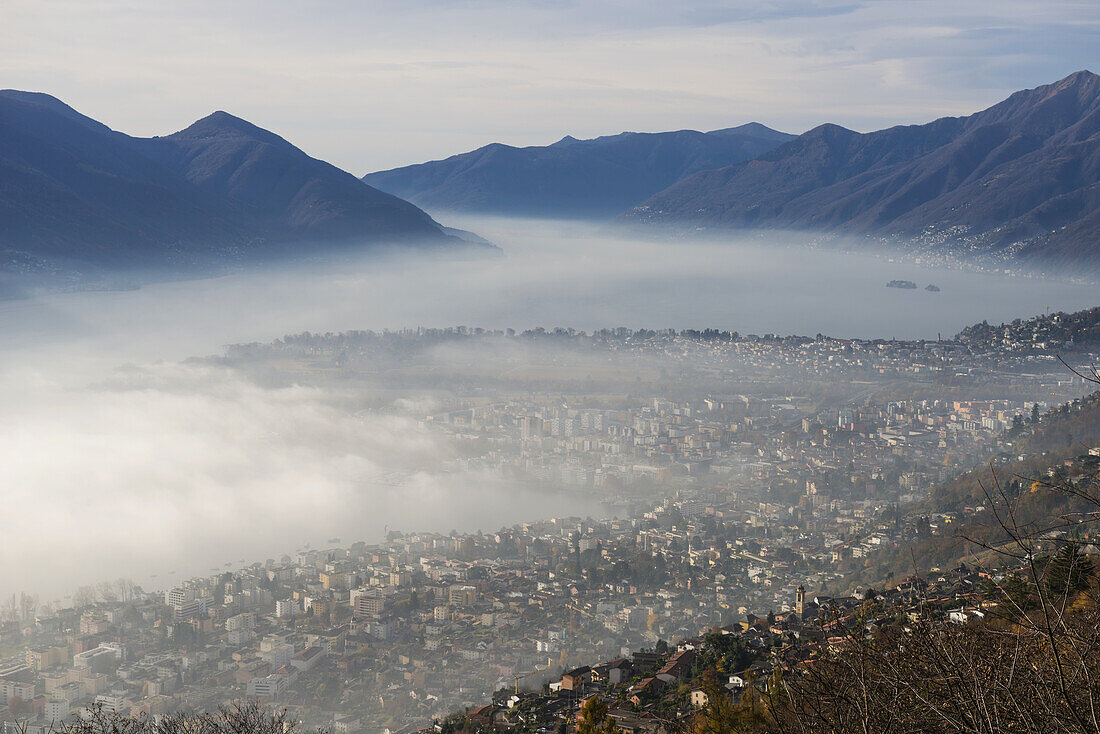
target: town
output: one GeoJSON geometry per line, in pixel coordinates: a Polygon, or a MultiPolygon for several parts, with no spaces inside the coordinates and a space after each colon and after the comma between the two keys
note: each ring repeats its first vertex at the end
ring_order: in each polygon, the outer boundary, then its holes
{"type": "MultiPolygon", "coordinates": [[[[373,411],[399,410],[392,396],[432,396],[418,417],[422,430],[442,435],[456,447],[453,471],[482,471],[519,486],[599,498],[602,517],[566,516],[459,534],[394,529],[372,542],[310,548],[159,589],[142,589],[123,579],[84,586],[64,605],[40,605],[33,594],[11,595],[0,631],[0,686],[6,706],[5,731],[43,732],[92,708],[135,715],[210,710],[233,700],[258,699],[308,726],[338,732],[418,730],[435,722],[440,730],[463,722],[536,731],[569,723],[594,694],[608,701],[620,729],[656,732],[715,693],[698,681],[704,669],[724,670],[721,687],[738,700],[816,646],[841,644],[844,618],[925,613],[960,622],[984,614],[982,588],[993,572],[965,565],[905,569],[896,556],[915,543],[950,537],[985,510],[978,502],[930,505],[945,484],[983,464],[1011,465],[1038,454],[1036,435],[1056,432],[1066,451],[1094,434],[1068,435],[1071,418],[1097,411],[1088,381],[1066,368],[1097,363],[1093,343],[1050,329],[1069,316],[1055,314],[1026,327],[972,330],[950,340],[907,342],[741,335],[719,331],[488,332],[466,328],[286,337],[273,344],[233,346],[216,362],[265,377],[358,387],[373,411]]],[[[1045,457],[1077,480],[1095,470],[1099,448],[1045,457]]]]}

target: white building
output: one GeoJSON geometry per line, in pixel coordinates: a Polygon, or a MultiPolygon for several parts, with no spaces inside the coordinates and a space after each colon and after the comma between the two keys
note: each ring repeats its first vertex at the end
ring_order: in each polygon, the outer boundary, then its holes
{"type": "Polygon", "coordinates": [[[95,704],[100,707],[103,712],[110,713],[128,713],[132,705],[130,701],[126,698],[124,691],[111,691],[110,693],[97,695],[95,699],[95,704]]]}
{"type": "Polygon", "coordinates": [[[323,648],[315,646],[311,646],[291,657],[290,666],[304,672],[312,669],[322,661],[325,657],[325,652],[323,648]]]}
{"type": "Polygon", "coordinates": [[[267,651],[261,651],[261,658],[270,665],[272,669],[279,669],[285,665],[289,664],[295,653],[294,645],[289,644],[281,644],[270,647],[267,651]]]}
{"type": "Polygon", "coordinates": [[[73,668],[78,669],[87,669],[97,673],[102,673],[121,658],[121,650],[117,648],[101,646],[73,655],[73,668]]]}
{"type": "Polygon", "coordinates": [[[53,723],[62,721],[69,716],[71,709],[69,701],[64,699],[56,698],[51,698],[46,701],[44,709],[44,714],[46,721],[53,723]]]}
{"type": "Polygon", "coordinates": [[[250,698],[260,698],[270,700],[279,699],[290,685],[289,677],[283,674],[275,673],[265,677],[259,678],[253,678],[247,685],[247,696],[250,698]]]}
{"type": "Polygon", "coordinates": [[[231,645],[241,645],[246,644],[254,638],[255,617],[250,611],[227,618],[225,625],[228,635],[228,640],[231,645]]]}
{"type": "Polygon", "coordinates": [[[0,680],[0,697],[6,705],[14,696],[18,696],[25,701],[30,701],[35,696],[35,687],[33,683],[7,680],[0,680]]]}
{"type": "Polygon", "coordinates": [[[299,600],[295,599],[279,600],[275,604],[275,612],[277,617],[290,617],[301,613],[301,606],[299,600]]]}

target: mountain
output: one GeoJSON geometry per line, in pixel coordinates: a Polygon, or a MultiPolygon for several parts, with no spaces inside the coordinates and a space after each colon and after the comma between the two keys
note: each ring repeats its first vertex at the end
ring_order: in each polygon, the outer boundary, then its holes
{"type": "Polygon", "coordinates": [[[442,160],[368,174],[363,181],[432,210],[569,218],[610,218],[694,172],[721,167],[760,155],[794,137],[752,122],[738,127],[704,133],[690,130],[659,133],[625,133],[582,141],[568,136],[553,145],[518,148],[496,143],[442,160]]]}
{"type": "Polygon", "coordinates": [[[822,125],[753,160],[686,177],[627,213],[625,220],[721,228],[786,229],[865,234],[913,240],[931,246],[957,239],[972,251],[1056,265],[1098,267],[1100,257],[1100,76],[1082,70],[1053,84],[1018,92],[991,108],[966,117],[940,119],[924,125],[903,126],[862,134],[831,124],[822,125]]]}
{"type": "Polygon", "coordinates": [[[374,246],[395,241],[403,246],[457,247],[466,245],[414,205],[368,186],[350,174],[309,156],[280,137],[226,113],[219,111],[172,135],[145,140],[113,131],[46,94],[0,90],[0,268],[11,271],[65,274],[144,268],[201,269],[280,257],[317,255],[330,248],[374,246]]]}

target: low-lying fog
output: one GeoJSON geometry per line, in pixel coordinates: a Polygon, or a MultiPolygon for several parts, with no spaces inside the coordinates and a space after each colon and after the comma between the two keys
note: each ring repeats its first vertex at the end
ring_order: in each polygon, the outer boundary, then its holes
{"type": "Polygon", "coordinates": [[[361,415],[347,409],[342,395],[314,387],[265,388],[228,369],[183,361],[190,356],[216,354],[227,343],[270,340],[291,332],[463,325],[491,327],[720,327],[739,331],[910,338],[948,336],[974,321],[998,322],[1054,309],[1067,311],[1097,305],[1095,288],[934,269],[825,252],[748,244],[654,243],[612,238],[581,225],[491,220],[456,222],[501,245],[505,258],[462,262],[419,261],[300,267],[198,281],[159,284],[134,291],[68,294],[0,303],[0,472],[5,511],[0,536],[0,595],[25,590],[57,599],[81,585],[127,576],[153,588],[224,565],[281,556],[306,542],[378,540],[385,526],[406,530],[491,530],[523,520],[570,514],[600,514],[599,504],[576,497],[516,492],[492,477],[448,472],[449,442],[418,427],[416,411],[361,415]],[[885,289],[891,279],[914,280],[919,290],[885,289]],[[938,294],[922,290],[930,282],[942,288],[938,294]]]}

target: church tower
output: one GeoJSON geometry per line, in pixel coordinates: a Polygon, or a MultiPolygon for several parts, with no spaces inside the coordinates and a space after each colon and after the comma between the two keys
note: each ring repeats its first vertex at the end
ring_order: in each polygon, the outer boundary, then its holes
{"type": "Polygon", "coordinates": [[[796,594],[796,599],[795,610],[799,617],[802,617],[804,613],[805,603],[805,587],[801,584],[797,587],[796,594]]]}

